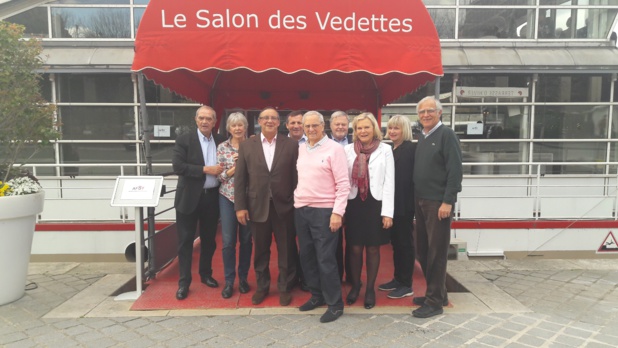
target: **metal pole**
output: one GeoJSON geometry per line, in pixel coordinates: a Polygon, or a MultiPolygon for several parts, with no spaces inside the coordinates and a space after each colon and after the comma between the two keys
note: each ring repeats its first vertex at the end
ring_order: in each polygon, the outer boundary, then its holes
{"type": "Polygon", "coordinates": [[[150,129],[145,97],[145,91],[143,77],[143,75],[140,71],[138,74],[138,90],[140,102],[140,112],[142,120],[142,130],[144,147],[144,151],[146,162],[146,175],[152,175],[152,159],[150,143],[150,139],[152,132],[150,129]]]}

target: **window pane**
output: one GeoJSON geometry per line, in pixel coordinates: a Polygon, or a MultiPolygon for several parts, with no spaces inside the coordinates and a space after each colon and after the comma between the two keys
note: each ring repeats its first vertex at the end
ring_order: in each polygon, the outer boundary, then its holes
{"type": "Polygon", "coordinates": [[[135,8],[133,9],[134,17],[134,30],[137,35],[138,28],[144,13],[145,12],[145,8],[135,8]]]}
{"type": "Polygon", "coordinates": [[[149,0],[133,0],[133,3],[136,4],[148,4],[149,2],[149,0]]]}
{"type": "Polygon", "coordinates": [[[144,82],[145,94],[147,103],[194,103],[194,102],[179,95],[175,93],[168,89],[163,88],[159,85],[154,84],[154,82],[145,79],[144,82]]]}
{"type": "Polygon", "coordinates": [[[57,38],[130,38],[130,12],[129,8],[62,8],[59,7],[51,9],[52,13],[52,37],[57,38]]]}
{"type": "Polygon", "coordinates": [[[56,0],[49,3],[54,4],[96,4],[94,5],[101,4],[129,4],[129,0],[56,0]]]}
{"type": "MultiPolygon", "coordinates": [[[[481,163],[510,162],[527,162],[529,150],[529,143],[485,143],[463,142],[461,143],[463,158],[463,162],[481,163]]],[[[527,174],[528,166],[506,165],[497,166],[493,165],[466,165],[464,168],[464,174],[476,174],[480,175],[487,174],[527,174]]]]}
{"type": "Polygon", "coordinates": [[[529,138],[529,131],[528,129],[530,121],[529,117],[530,113],[528,106],[512,105],[490,105],[484,106],[458,106],[456,114],[456,125],[455,129],[461,139],[524,139],[529,138]]]}
{"type": "Polygon", "coordinates": [[[501,8],[499,9],[460,9],[460,15],[459,38],[482,38],[491,39],[520,38],[518,32],[524,24],[533,22],[534,14],[534,9],[515,9],[501,8]]]}
{"type": "Polygon", "coordinates": [[[58,74],[58,98],[60,102],[94,102],[98,103],[111,102],[133,102],[133,85],[130,74],[58,74]]]}
{"type": "Polygon", "coordinates": [[[456,11],[453,9],[433,9],[429,8],[428,11],[433,21],[437,31],[440,39],[454,39],[455,35],[456,11]]]}
{"type": "MultiPolygon", "coordinates": [[[[20,151],[15,162],[16,164],[29,163],[35,164],[40,163],[46,164],[49,163],[55,163],[54,150],[53,145],[48,145],[38,149],[34,145],[25,144],[20,151]]],[[[55,175],[53,168],[38,167],[36,175],[55,175]]],[[[7,151],[1,144],[0,147],[0,160],[2,160],[7,151]]],[[[33,171],[32,167],[24,167],[31,172],[33,171]]]]}
{"type": "MultiPolygon", "coordinates": [[[[552,143],[534,143],[534,162],[604,162],[606,158],[607,147],[607,143],[603,142],[588,142],[584,143],[580,142],[573,143],[563,142],[552,143]]],[[[553,165],[547,167],[545,172],[551,174],[602,174],[605,169],[605,165],[571,165],[565,166],[557,165],[553,165]]]]}
{"type": "MultiPolygon", "coordinates": [[[[125,124],[133,124],[134,116],[134,112],[132,107],[97,106],[60,106],[58,109],[62,125],[63,140],[122,140],[126,129],[125,124]]],[[[123,144],[117,144],[119,147],[123,144]]]]}
{"type": "Polygon", "coordinates": [[[424,5],[428,6],[429,5],[454,5],[456,4],[456,0],[423,0],[424,5]]]}
{"type": "MultiPolygon", "coordinates": [[[[135,151],[126,151],[123,144],[87,143],[88,144],[80,143],[64,143],[61,147],[61,163],[72,164],[77,162],[82,163],[111,164],[115,163],[124,164],[136,163],[136,156],[135,151]]],[[[99,165],[95,166],[70,166],[64,167],[61,171],[62,175],[77,175],[81,176],[104,175],[110,175],[114,176],[121,175],[121,170],[120,166],[104,166],[99,165]]],[[[129,165],[124,168],[124,175],[137,175],[136,165],[129,165]]]]}
{"type": "Polygon", "coordinates": [[[52,96],[52,87],[51,83],[49,79],[49,74],[41,74],[39,77],[39,83],[41,95],[46,101],[51,102],[52,96]]]}
{"type": "MultiPolygon", "coordinates": [[[[394,104],[399,103],[411,103],[416,104],[423,98],[427,96],[433,96],[435,93],[435,86],[437,79],[435,81],[427,83],[427,84],[421,87],[413,93],[407,94],[393,102],[394,104]]],[[[452,102],[452,93],[450,93],[452,88],[452,82],[453,74],[447,74],[440,79],[440,94],[442,103],[452,102]]],[[[412,105],[412,112],[415,112],[416,105],[412,105]]]]}
{"type": "Polygon", "coordinates": [[[536,5],[536,0],[460,0],[460,5],[477,5],[481,6],[496,5],[507,5],[511,6],[532,5],[536,5]]]}
{"type": "MultiPolygon", "coordinates": [[[[611,138],[615,139],[618,138],[618,106],[614,106],[613,108],[612,119],[611,138]]],[[[618,156],[617,155],[616,160],[618,160],[618,156]]],[[[616,144],[618,143],[613,143],[616,144]]]]}
{"type": "Polygon", "coordinates": [[[584,139],[607,138],[608,115],[609,109],[607,106],[581,106],[577,105],[557,106],[553,105],[551,106],[537,106],[535,114],[535,138],[540,139],[584,139]]]}
{"type": "Polygon", "coordinates": [[[585,74],[561,75],[545,74],[541,74],[538,79],[536,101],[541,102],[608,102],[609,100],[611,79],[609,75],[597,75],[597,76],[585,74]]]}
{"type": "Polygon", "coordinates": [[[163,136],[154,138],[157,140],[172,140],[176,138],[176,136],[189,131],[195,131],[195,113],[198,107],[147,107],[149,122],[152,126],[158,125],[159,126],[170,126],[170,137],[163,136]]]}
{"type": "Polygon", "coordinates": [[[36,7],[16,15],[6,18],[5,21],[19,24],[25,26],[24,37],[30,38],[31,37],[49,37],[48,26],[47,8],[43,7],[36,7]]]}
{"type": "Polygon", "coordinates": [[[539,29],[539,38],[583,39],[589,38],[600,39],[607,38],[611,29],[618,10],[608,9],[570,9],[552,8],[540,10],[539,29]]]}

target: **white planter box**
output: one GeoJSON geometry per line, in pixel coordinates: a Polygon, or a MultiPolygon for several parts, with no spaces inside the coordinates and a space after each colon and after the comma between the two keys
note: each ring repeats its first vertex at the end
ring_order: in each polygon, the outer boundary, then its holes
{"type": "Polygon", "coordinates": [[[32,243],[36,220],[36,215],[42,212],[44,200],[44,191],[34,194],[15,196],[0,197],[0,285],[0,306],[17,300],[24,296],[32,243]]]}

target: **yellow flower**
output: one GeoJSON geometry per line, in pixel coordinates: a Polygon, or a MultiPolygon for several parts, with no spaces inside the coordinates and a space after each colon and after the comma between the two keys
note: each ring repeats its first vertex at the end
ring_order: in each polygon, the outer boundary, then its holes
{"type": "Polygon", "coordinates": [[[10,186],[7,184],[0,181],[0,197],[5,196],[5,192],[6,192],[10,190],[10,186]]]}

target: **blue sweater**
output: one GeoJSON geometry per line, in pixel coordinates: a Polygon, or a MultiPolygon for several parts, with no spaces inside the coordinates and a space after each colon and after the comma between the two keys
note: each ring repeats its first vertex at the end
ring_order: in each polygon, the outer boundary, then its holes
{"type": "Polygon", "coordinates": [[[457,201],[457,193],[461,191],[462,187],[462,154],[458,139],[452,129],[444,125],[442,125],[426,138],[421,137],[418,143],[415,156],[413,178],[416,198],[438,201],[452,205],[457,201]]]}

